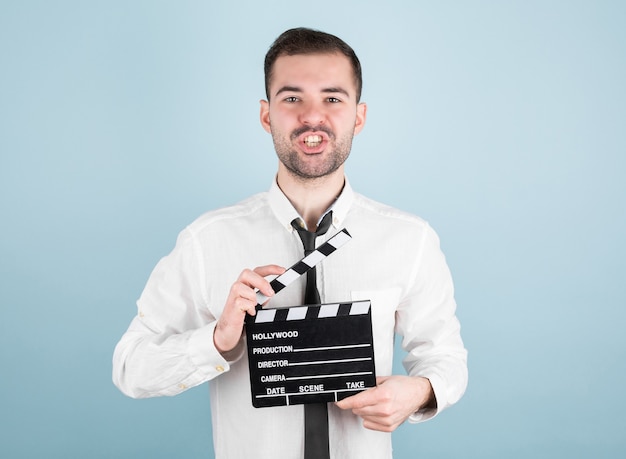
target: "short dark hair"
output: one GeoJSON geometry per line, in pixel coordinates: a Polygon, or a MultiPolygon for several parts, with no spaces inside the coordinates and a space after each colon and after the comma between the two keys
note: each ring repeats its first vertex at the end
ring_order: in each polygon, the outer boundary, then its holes
{"type": "Polygon", "coordinates": [[[282,33],[274,42],[271,46],[266,55],[264,65],[266,95],[268,100],[270,99],[269,88],[274,64],[278,57],[286,55],[290,56],[295,55],[323,53],[321,54],[340,53],[348,57],[351,63],[354,75],[356,90],[356,101],[360,101],[362,86],[362,74],[360,62],[354,51],[349,45],[339,38],[333,35],[320,31],[307,28],[293,28],[282,33]]]}

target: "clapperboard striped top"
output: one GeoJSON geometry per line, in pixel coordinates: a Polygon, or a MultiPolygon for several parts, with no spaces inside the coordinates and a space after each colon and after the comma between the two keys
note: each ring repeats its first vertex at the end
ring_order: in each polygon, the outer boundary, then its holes
{"type": "Polygon", "coordinates": [[[324,304],[313,307],[303,306],[275,309],[264,309],[257,311],[257,315],[249,319],[252,323],[257,323],[277,322],[310,319],[318,319],[346,316],[363,315],[368,313],[370,306],[370,300],[364,300],[347,303],[324,304]]]}
{"type": "MultiPolygon", "coordinates": [[[[351,236],[345,228],[344,228],[311,253],[285,271],[285,272],[270,282],[270,284],[275,293],[277,293],[284,288],[311,269],[332,253],[350,240],[351,236]]],[[[257,302],[257,309],[260,309],[262,304],[266,302],[269,298],[260,292],[256,292],[257,302]]]]}

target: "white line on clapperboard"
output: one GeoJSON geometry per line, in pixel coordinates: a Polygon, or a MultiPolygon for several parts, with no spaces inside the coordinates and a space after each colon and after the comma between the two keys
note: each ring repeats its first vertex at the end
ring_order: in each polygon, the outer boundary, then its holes
{"type": "Polygon", "coordinates": [[[307,380],[324,378],[339,377],[354,376],[369,375],[373,372],[356,372],[354,373],[333,374],[323,375],[308,376],[294,377],[287,377],[286,380],[289,381],[294,380],[309,379],[307,380]]]}
{"type": "Polygon", "coordinates": [[[299,366],[312,365],[321,364],[342,363],[346,362],[367,361],[372,359],[368,357],[363,358],[343,359],[334,360],[318,361],[304,362],[300,362],[290,363],[286,366],[299,366]]]}
{"type": "Polygon", "coordinates": [[[335,395],[335,401],[337,401],[337,393],[344,392],[354,392],[354,389],[337,389],[333,390],[327,390],[315,392],[299,393],[289,393],[274,395],[257,395],[254,397],[259,398],[274,398],[285,397],[287,401],[287,405],[289,405],[289,398],[292,396],[300,396],[317,395],[322,394],[331,393],[335,395]]]}
{"type": "Polygon", "coordinates": [[[312,351],[325,350],[342,349],[351,348],[366,347],[370,347],[370,346],[369,342],[365,344],[349,345],[337,346],[319,347],[311,348],[293,349],[292,353],[293,352],[301,352],[312,351]]]}

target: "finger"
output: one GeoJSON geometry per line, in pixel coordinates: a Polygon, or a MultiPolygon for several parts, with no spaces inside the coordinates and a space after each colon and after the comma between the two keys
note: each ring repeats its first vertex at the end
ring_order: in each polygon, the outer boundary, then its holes
{"type": "Polygon", "coordinates": [[[275,293],[272,288],[269,281],[265,277],[265,276],[282,274],[285,270],[281,267],[276,265],[268,265],[266,266],[259,267],[254,270],[244,270],[240,276],[239,281],[253,289],[257,289],[266,296],[273,296],[275,293]]]}
{"type": "Polygon", "coordinates": [[[286,268],[276,265],[267,265],[255,268],[254,272],[259,275],[263,278],[262,285],[257,287],[261,293],[268,297],[272,297],[275,293],[272,288],[270,282],[266,277],[271,276],[274,278],[284,273],[286,268]]]}
{"type": "Polygon", "coordinates": [[[358,409],[377,404],[380,400],[380,394],[376,393],[371,393],[379,386],[385,383],[391,376],[378,376],[376,379],[376,386],[353,396],[348,397],[335,404],[342,409],[358,409]]]}
{"type": "Polygon", "coordinates": [[[227,304],[232,304],[231,309],[236,311],[245,312],[256,306],[256,296],[254,290],[249,286],[241,282],[236,282],[231,288],[227,304]]]}
{"type": "Polygon", "coordinates": [[[278,265],[275,265],[271,264],[273,265],[267,265],[258,267],[254,269],[254,273],[255,272],[263,277],[271,275],[279,275],[284,273],[285,272],[285,268],[278,265]]]}
{"type": "Polygon", "coordinates": [[[234,309],[235,309],[245,314],[255,315],[257,302],[255,297],[253,300],[246,298],[240,296],[235,299],[234,304],[234,309]]]}
{"type": "Polygon", "coordinates": [[[376,392],[376,388],[371,388],[360,393],[346,398],[336,403],[337,406],[342,409],[349,409],[356,410],[361,409],[368,406],[375,405],[379,400],[376,392]]]}
{"type": "Polygon", "coordinates": [[[239,313],[255,315],[258,298],[257,300],[256,290],[261,291],[265,296],[270,297],[275,294],[270,284],[264,276],[275,274],[281,274],[286,270],[282,267],[277,265],[267,265],[258,267],[253,270],[245,269],[231,288],[229,302],[232,306],[232,309],[239,313]]]}
{"type": "Polygon", "coordinates": [[[397,428],[399,424],[389,424],[382,422],[378,422],[378,419],[364,418],[363,425],[366,429],[384,432],[393,432],[397,428]]]}
{"type": "Polygon", "coordinates": [[[389,378],[390,380],[390,376],[377,376],[376,379],[376,384],[377,386],[381,385],[387,381],[389,378]]]}

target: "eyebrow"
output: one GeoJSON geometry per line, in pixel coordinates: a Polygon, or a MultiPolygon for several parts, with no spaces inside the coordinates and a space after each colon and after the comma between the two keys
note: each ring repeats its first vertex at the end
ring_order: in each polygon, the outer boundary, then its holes
{"type": "MultiPolygon", "coordinates": [[[[277,96],[284,92],[291,92],[300,93],[304,91],[300,87],[292,86],[282,86],[274,95],[277,96]]],[[[340,87],[332,87],[328,88],[325,88],[321,90],[322,93],[326,93],[333,94],[339,93],[344,95],[350,97],[349,93],[344,89],[340,87]]]]}

